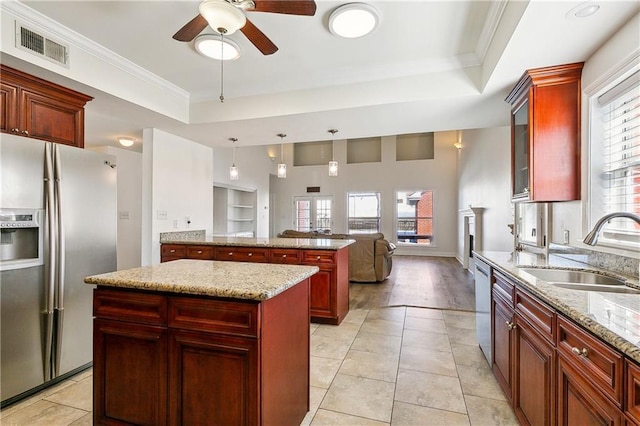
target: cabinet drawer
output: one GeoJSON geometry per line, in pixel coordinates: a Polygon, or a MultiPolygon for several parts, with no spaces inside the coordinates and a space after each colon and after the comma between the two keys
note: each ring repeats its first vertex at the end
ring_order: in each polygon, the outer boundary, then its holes
{"type": "Polygon", "coordinates": [[[302,262],[316,265],[321,264],[335,264],[335,252],[331,251],[319,250],[305,250],[302,254],[302,262]]]}
{"type": "Polygon", "coordinates": [[[515,288],[514,284],[501,274],[497,272],[493,273],[495,280],[493,284],[493,289],[495,293],[496,293],[509,304],[513,307],[515,288]]]}
{"type": "Polygon", "coordinates": [[[640,366],[629,360],[626,360],[627,382],[627,397],[626,414],[634,420],[636,424],[640,424],[640,366]]]}
{"type": "Polygon", "coordinates": [[[178,259],[185,258],[187,253],[186,246],[182,245],[172,244],[162,244],[161,249],[161,255],[162,261],[173,260],[178,259]]]}
{"type": "Polygon", "coordinates": [[[264,248],[231,247],[217,247],[215,250],[215,260],[226,261],[256,262],[261,263],[268,263],[268,249],[264,248]]]}
{"type": "Polygon", "coordinates": [[[100,288],[94,289],[93,315],[98,318],[122,321],[128,321],[153,325],[166,325],[167,321],[167,306],[166,299],[160,295],[134,291],[128,291],[120,289],[116,291],[100,288]]]}
{"type": "Polygon", "coordinates": [[[296,249],[270,249],[270,263],[285,264],[296,264],[300,263],[300,251],[296,249]]]}
{"type": "Polygon", "coordinates": [[[258,325],[259,307],[258,303],[248,303],[214,300],[208,300],[200,298],[180,297],[169,297],[168,320],[169,327],[190,330],[241,336],[259,337],[259,329],[258,325]]]}
{"type": "Polygon", "coordinates": [[[190,246],[192,245],[186,247],[186,257],[190,259],[213,260],[214,258],[214,251],[213,247],[209,246],[196,246],[198,245],[190,246]]]}
{"type": "Polygon", "coordinates": [[[545,305],[521,290],[517,289],[515,293],[515,304],[517,312],[529,322],[532,327],[539,331],[541,335],[548,339],[553,344],[555,344],[556,332],[556,316],[555,311],[545,305]]]}
{"type": "Polygon", "coordinates": [[[621,354],[596,338],[584,331],[562,316],[557,317],[557,350],[580,371],[602,392],[614,401],[620,407],[622,406],[624,358],[621,354]]]}

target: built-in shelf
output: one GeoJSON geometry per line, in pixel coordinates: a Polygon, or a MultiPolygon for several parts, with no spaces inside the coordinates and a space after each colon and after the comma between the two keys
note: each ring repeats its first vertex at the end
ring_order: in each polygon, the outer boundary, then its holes
{"type": "Polygon", "coordinates": [[[256,190],[244,189],[226,186],[214,185],[213,189],[214,193],[214,202],[213,233],[217,235],[238,236],[255,236],[256,230],[256,190]]]}

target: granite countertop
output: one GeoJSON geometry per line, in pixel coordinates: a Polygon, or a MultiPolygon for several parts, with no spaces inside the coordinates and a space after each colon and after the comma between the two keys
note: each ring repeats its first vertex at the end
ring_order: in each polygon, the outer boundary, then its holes
{"type": "Polygon", "coordinates": [[[181,237],[177,236],[169,239],[161,239],[161,244],[210,245],[219,246],[242,247],[288,248],[322,250],[338,250],[355,243],[355,240],[347,239],[341,239],[319,238],[315,239],[281,238],[261,238],[239,237],[213,237],[209,236],[203,237],[199,236],[191,237],[187,236],[181,237]]]}
{"type": "Polygon", "coordinates": [[[200,260],[190,260],[184,259],[165,263],[85,277],[85,283],[113,287],[219,297],[260,301],[269,299],[284,291],[316,273],[320,269],[315,266],[290,265],[200,260]]]}
{"type": "Polygon", "coordinates": [[[543,255],[523,252],[502,252],[480,251],[475,253],[482,260],[511,277],[525,289],[535,295],[562,314],[572,319],[635,361],[640,362],[640,294],[615,293],[598,291],[572,290],[554,286],[520,269],[524,267],[579,269],[585,271],[593,271],[624,279],[629,287],[640,288],[639,280],[632,277],[612,273],[558,256],[551,255],[547,257],[543,255]]]}

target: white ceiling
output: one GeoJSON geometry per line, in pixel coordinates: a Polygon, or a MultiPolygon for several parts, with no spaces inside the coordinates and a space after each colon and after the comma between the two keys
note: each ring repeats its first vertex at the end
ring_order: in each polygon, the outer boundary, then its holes
{"type": "MultiPolygon", "coordinates": [[[[114,145],[117,135],[131,135],[140,142],[143,128],[154,127],[211,146],[229,146],[228,138],[237,137],[239,146],[280,143],[277,133],[288,133],[285,143],[329,139],[328,129],[337,128],[341,138],[449,130],[508,125],[509,116],[505,96],[525,69],[585,60],[640,9],[640,1],[601,1],[601,11],[587,19],[567,19],[567,12],[583,1],[409,1],[405,0],[369,1],[380,13],[380,24],[374,33],[360,39],[340,39],[327,30],[328,14],[343,2],[319,0],[314,17],[248,12],[246,16],[280,48],[271,56],[263,56],[239,31],[230,36],[242,48],[241,58],[224,64],[224,103],[220,104],[220,62],[199,56],[192,44],[172,40],[172,35],[197,14],[199,1],[22,1],[40,21],[46,17],[134,63],[188,93],[190,103],[186,123],[161,113],[93,88],[80,86],[96,98],[86,107],[86,145],[114,145]]],[[[53,77],[50,73],[4,53],[1,61],[46,77],[53,77]]],[[[11,8],[3,1],[3,12],[11,8]]]]}

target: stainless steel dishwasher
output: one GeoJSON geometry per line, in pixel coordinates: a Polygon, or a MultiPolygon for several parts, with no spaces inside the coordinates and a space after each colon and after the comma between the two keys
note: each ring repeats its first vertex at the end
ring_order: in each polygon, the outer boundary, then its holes
{"type": "Polygon", "coordinates": [[[492,364],[491,341],[491,267],[476,257],[475,260],[475,290],[476,312],[476,333],[478,342],[481,349],[490,365],[492,364]]]}

